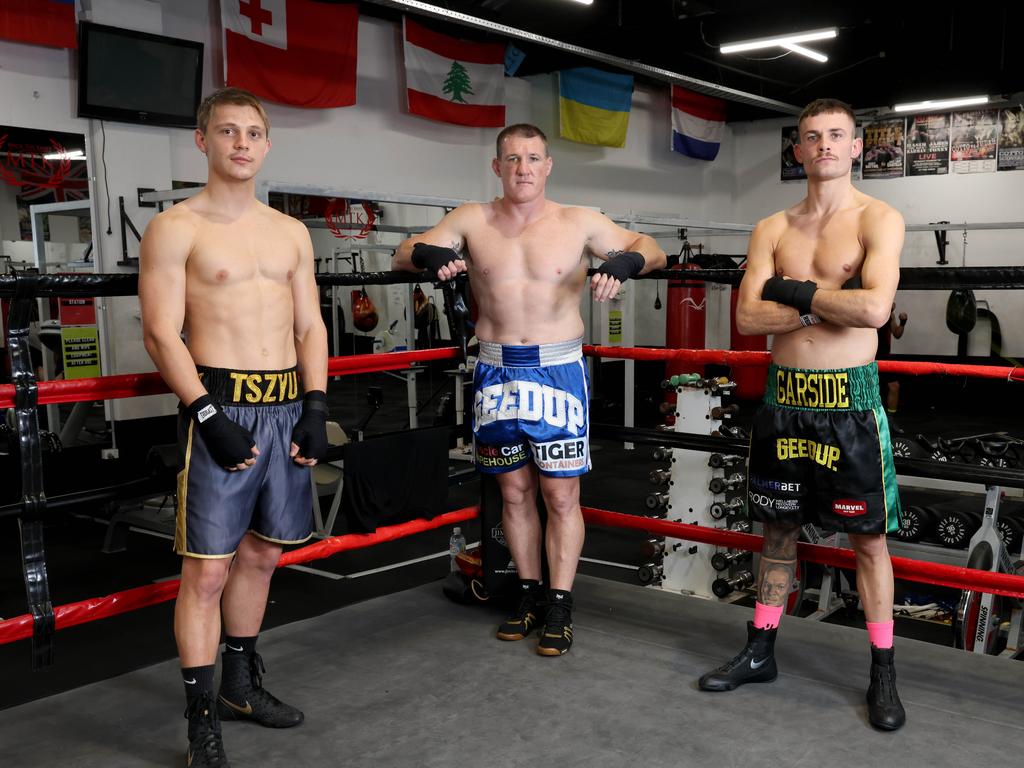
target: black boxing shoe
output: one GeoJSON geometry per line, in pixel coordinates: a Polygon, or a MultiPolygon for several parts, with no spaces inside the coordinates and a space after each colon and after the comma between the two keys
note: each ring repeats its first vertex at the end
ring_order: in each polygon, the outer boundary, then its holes
{"type": "Polygon", "coordinates": [[[301,711],[280,701],[262,686],[262,675],[266,671],[260,655],[255,652],[251,654],[239,653],[226,653],[222,654],[223,666],[222,679],[218,699],[218,709],[221,720],[250,720],[266,727],[285,728],[297,726],[303,722],[304,716],[301,711]]]}
{"type": "Polygon", "coordinates": [[[184,715],[189,720],[188,731],[189,744],[186,756],[186,768],[229,768],[222,741],[220,723],[212,692],[207,692],[189,701],[184,715]]]}
{"type": "Polygon", "coordinates": [[[530,635],[536,628],[538,620],[538,606],[539,584],[526,582],[520,584],[521,596],[515,612],[499,625],[496,635],[498,639],[509,641],[516,641],[524,639],[530,635]]]}
{"type": "Polygon", "coordinates": [[[893,731],[903,726],[907,719],[895,685],[894,648],[880,649],[871,645],[872,661],[870,675],[870,683],[866,696],[868,707],[868,718],[871,725],[880,730],[893,731]]]}
{"type": "Polygon", "coordinates": [[[742,651],[731,660],[701,677],[699,681],[699,689],[706,691],[730,691],[746,683],[772,682],[777,678],[777,668],[774,656],[774,647],[778,628],[758,629],[753,626],[753,622],[747,622],[748,642],[742,651]]]}
{"type": "Polygon", "coordinates": [[[573,628],[571,614],[573,603],[571,593],[559,590],[550,590],[546,610],[544,622],[536,650],[539,655],[548,656],[562,656],[570,650],[573,640],[573,628]]]}

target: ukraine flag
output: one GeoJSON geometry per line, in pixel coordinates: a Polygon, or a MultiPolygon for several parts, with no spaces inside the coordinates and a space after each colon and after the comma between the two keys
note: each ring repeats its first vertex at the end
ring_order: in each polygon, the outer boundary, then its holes
{"type": "Polygon", "coordinates": [[[560,113],[560,134],[562,138],[582,143],[621,148],[625,145],[633,87],[633,77],[586,67],[559,71],[560,113]]]}

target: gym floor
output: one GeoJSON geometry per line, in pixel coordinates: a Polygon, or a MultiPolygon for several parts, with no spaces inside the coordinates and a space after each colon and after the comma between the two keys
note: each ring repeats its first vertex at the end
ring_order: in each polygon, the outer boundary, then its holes
{"type": "MultiPolygon", "coordinates": [[[[341,554],[309,565],[309,569],[283,569],[274,578],[265,626],[267,630],[330,613],[338,624],[354,604],[373,601],[358,610],[374,612],[380,597],[418,588],[425,594],[441,596],[438,583],[448,569],[446,551],[450,530],[440,529],[370,549],[341,554]],[[435,557],[394,569],[364,574],[387,565],[431,555],[435,557]]],[[[6,684],[0,687],[0,708],[8,708],[165,662],[173,663],[176,654],[171,631],[173,602],[58,632],[54,666],[32,673],[28,641],[0,646],[0,663],[6,684]]],[[[129,533],[127,550],[113,554],[100,553],[106,528],[90,509],[54,513],[45,533],[53,604],[62,604],[178,576],[180,564],[167,539],[138,531],[129,533]]],[[[654,465],[647,447],[625,452],[619,444],[594,441],[594,471],[583,481],[582,494],[586,505],[626,512],[643,512],[643,499],[651,489],[646,475],[654,465]]],[[[342,378],[330,385],[331,415],[350,431],[367,416],[366,387],[381,386],[385,403],[368,425],[367,433],[381,433],[407,428],[405,382],[384,374],[342,378]]],[[[15,520],[0,518],[0,616],[8,617],[25,612],[15,520]]],[[[589,530],[584,557],[638,566],[645,561],[640,544],[646,537],[630,531],[589,530]]],[[[948,647],[953,636],[948,626],[911,619],[897,619],[896,634],[948,647]]],[[[955,602],[955,592],[919,585],[900,585],[897,601],[908,595],[916,602],[955,602]]],[[[634,570],[583,562],[579,572],[608,581],[636,585],[634,570]]],[[[478,502],[479,484],[472,479],[450,490],[448,508],[455,509],[478,502]]],[[[448,377],[432,371],[421,376],[421,403],[434,391],[444,394],[448,377]]],[[[934,422],[934,414],[907,409],[901,417],[909,431],[934,422]]],[[[841,610],[824,623],[864,626],[858,612],[841,610]]],[[[613,401],[593,421],[622,422],[613,401]]],[[[177,706],[178,688],[172,675],[160,696],[177,706]]],[[[965,428],[984,431],[993,427],[956,411],[965,428]]],[[[422,407],[421,424],[433,424],[438,397],[422,407]]],[[[710,608],[741,612],[732,630],[739,638],[744,612],[715,602],[710,608]]],[[[475,521],[464,526],[468,542],[479,539],[479,525],[475,521]]],[[[386,624],[403,621],[384,606],[379,620],[386,624]]],[[[631,586],[628,593],[641,602],[653,591],[631,586]]],[[[344,522],[340,520],[333,533],[344,533],[344,522]]],[[[602,606],[597,602],[586,609],[600,613],[602,606]]],[[[654,625],[664,618],[659,614],[647,620],[654,625]]],[[[588,590],[596,598],[601,589],[588,590]]]]}
{"type": "MultiPolygon", "coordinates": [[[[729,693],[704,694],[695,687],[699,674],[729,658],[745,642],[746,609],[581,575],[577,581],[576,643],[570,655],[554,659],[537,656],[531,640],[502,643],[492,633],[500,614],[492,608],[458,606],[442,596],[435,583],[414,587],[267,631],[260,641],[268,688],[305,710],[306,722],[295,730],[277,731],[243,723],[224,723],[224,742],[233,766],[343,766],[385,768],[477,764],[502,768],[536,763],[578,767],[826,765],[842,768],[892,764],[895,758],[908,768],[1003,764],[1024,735],[1018,709],[1024,665],[912,640],[900,640],[896,648],[901,694],[909,723],[897,734],[876,732],[867,724],[864,697],[870,663],[865,631],[809,621],[783,621],[777,648],[780,677],[769,685],[751,685],[729,693]]],[[[5,765],[179,766],[186,741],[176,661],[170,660],[6,711],[0,723],[5,765]]]]}

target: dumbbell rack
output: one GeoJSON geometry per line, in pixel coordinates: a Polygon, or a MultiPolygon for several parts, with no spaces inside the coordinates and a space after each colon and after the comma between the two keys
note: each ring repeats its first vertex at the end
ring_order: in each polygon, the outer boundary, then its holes
{"type": "MultiPolygon", "coordinates": [[[[751,529],[745,506],[746,482],[746,457],[704,453],[682,449],[671,449],[670,471],[657,469],[651,473],[652,483],[660,483],[668,473],[671,478],[667,490],[659,489],[648,496],[647,506],[655,515],[675,521],[719,528],[751,529]]],[[[708,598],[735,599],[751,586],[757,566],[757,558],[733,557],[737,553],[714,546],[667,538],[655,556],[655,561],[641,567],[637,574],[641,582],[664,589],[708,598]]],[[[722,425],[722,418],[732,410],[721,406],[721,391],[729,391],[733,384],[706,380],[693,375],[678,377],[684,381],[676,389],[675,432],[713,435],[722,425]]],[[[823,620],[843,604],[833,595],[834,570],[829,568],[824,575],[820,589],[808,591],[818,598],[817,610],[810,615],[814,619],[823,620]]],[[[812,526],[805,526],[804,538],[813,543],[836,547],[837,535],[824,536],[812,526]]],[[[797,610],[804,593],[802,577],[794,586],[787,611],[797,610]]],[[[656,455],[664,455],[662,448],[656,455]]]]}
{"type": "MultiPolygon", "coordinates": [[[[715,469],[708,466],[707,454],[683,449],[672,449],[671,480],[668,490],[667,518],[675,521],[712,527],[725,527],[725,521],[712,519],[709,509],[714,502],[725,500],[725,494],[715,494],[708,488],[713,477],[722,478],[731,473],[731,468],[715,469]]],[[[679,539],[667,538],[665,542],[660,585],[662,589],[705,597],[713,597],[712,584],[721,574],[712,567],[711,558],[718,549],[709,544],[697,544],[679,539]]],[[[721,407],[721,398],[703,379],[678,386],[675,419],[675,431],[709,436],[721,426],[721,420],[712,418],[712,410],[721,407]]]]}

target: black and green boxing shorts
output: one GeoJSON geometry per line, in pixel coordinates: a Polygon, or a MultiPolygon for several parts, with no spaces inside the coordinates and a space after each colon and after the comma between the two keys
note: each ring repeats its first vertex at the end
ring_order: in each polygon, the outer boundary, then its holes
{"type": "Polygon", "coordinates": [[[770,365],[763,404],[755,416],[751,437],[747,493],[748,510],[753,520],[792,526],[812,523],[829,530],[865,534],[880,534],[895,531],[899,526],[900,504],[887,420],[880,398],[876,363],[847,369],[805,370],[770,365]]]}

